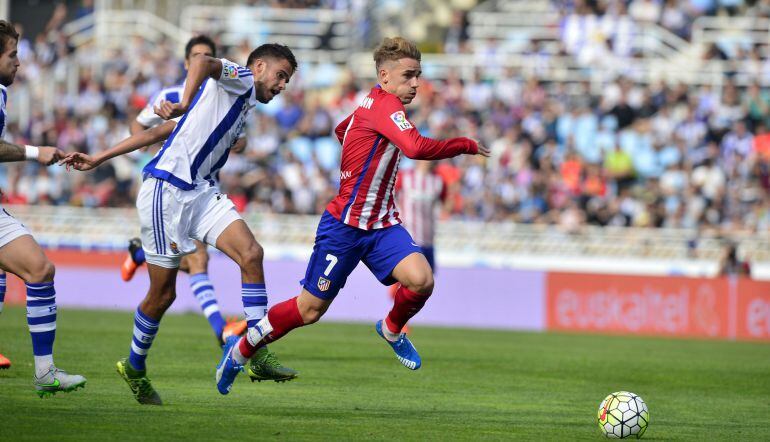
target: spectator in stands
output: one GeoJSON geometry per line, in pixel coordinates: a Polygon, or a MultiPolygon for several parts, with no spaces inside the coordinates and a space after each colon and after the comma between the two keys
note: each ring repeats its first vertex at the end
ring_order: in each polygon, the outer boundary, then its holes
{"type": "Polygon", "coordinates": [[[751,268],[748,260],[740,259],[738,256],[737,244],[725,239],[723,249],[722,256],[720,257],[718,274],[724,276],[736,276],[751,277],[751,268]]]}
{"type": "MultiPolygon", "coordinates": [[[[450,137],[457,132],[474,132],[494,151],[487,163],[445,162],[438,169],[447,186],[448,216],[463,219],[496,220],[575,225],[575,220],[598,225],[662,225],[667,227],[768,228],[770,219],[770,92],[762,82],[741,88],[739,75],[720,86],[633,82],[632,77],[596,83],[550,83],[507,66],[461,75],[460,70],[424,85],[410,112],[415,124],[436,137],[450,137]]],[[[46,33],[30,37],[25,61],[11,93],[33,98],[38,105],[13,113],[6,134],[22,143],[47,144],[94,153],[126,136],[126,124],[156,91],[179,80],[182,64],[166,63],[174,54],[171,40],[150,44],[142,39],[129,40],[123,48],[105,56],[91,46],[71,53],[70,44],[59,32],[63,24],[58,11],[46,33]],[[77,72],[76,78],[61,77],[64,72],[77,72]]],[[[316,213],[338,181],[339,144],[328,137],[328,128],[361,102],[360,82],[345,67],[334,65],[322,85],[296,78],[304,87],[253,116],[247,129],[249,147],[242,157],[222,171],[222,185],[249,210],[282,213],[316,213]]],[[[0,166],[3,201],[23,202],[46,200],[53,204],[102,205],[129,205],[138,186],[137,172],[149,158],[139,152],[99,174],[38,176],[38,171],[0,166]]],[[[634,14],[627,14],[623,2],[578,2],[561,4],[565,14],[560,29],[567,53],[575,55],[598,34],[616,58],[633,56],[639,41],[631,37],[640,25],[632,15],[652,16],[653,5],[647,0],[630,1],[634,14]]],[[[734,61],[736,72],[750,72],[759,81],[770,76],[767,45],[748,46],[741,51],[714,44],[707,56],[734,61]]],[[[652,21],[676,31],[683,12],[688,18],[682,33],[687,36],[693,18],[716,11],[718,5],[710,0],[667,0],[652,21]]],[[[551,63],[542,42],[536,40],[529,56],[534,64],[551,63]]],[[[500,46],[494,42],[479,57],[498,65],[500,46]]],[[[756,3],[751,11],[760,11],[768,1],[756,3]]],[[[237,43],[229,51],[237,60],[237,43]]],[[[30,100],[10,99],[20,105],[30,100]]]]}

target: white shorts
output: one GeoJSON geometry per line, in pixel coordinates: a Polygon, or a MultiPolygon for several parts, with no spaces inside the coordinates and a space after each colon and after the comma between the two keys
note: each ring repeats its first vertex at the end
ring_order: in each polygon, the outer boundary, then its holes
{"type": "Polygon", "coordinates": [[[182,190],[162,180],[148,177],[141,186],[137,201],[137,206],[141,228],[141,239],[147,262],[167,268],[178,268],[182,256],[192,253],[196,250],[194,239],[214,246],[220,234],[234,221],[242,219],[227,196],[221,193],[219,189],[206,183],[188,191],[182,190]]]}
{"type": "Polygon", "coordinates": [[[23,235],[31,235],[28,229],[19,221],[8,213],[4,208],[0,208],[0,248],[23,235]]]}

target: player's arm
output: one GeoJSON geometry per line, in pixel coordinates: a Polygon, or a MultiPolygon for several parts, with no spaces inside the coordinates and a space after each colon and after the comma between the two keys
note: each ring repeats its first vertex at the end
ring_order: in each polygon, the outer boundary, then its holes
{"type": "Polygon", "coordinates": [[[437,140],[422,136],[416,128],[407,120],[403,105],[393,96],[387,99],[378,110],[378,115],[374,120],[375,130],[393,143],[409,158],[421,160],[436,160],[454,157],[463,154],[489,156],[489,149],[472,139],[463,137],[443,140],[437,140]]]}
{"type": "Polygon", "coordinates": [[[0,162],[11,162],[29,160],[34,160],[46,166],[53,164],[65,156],[64,152],[57,148],[45,146],[24,146],[16,144],[0,139],[0,162]]]}
{"type": "Polygon", "coordinates": [[[165,101],[155,108],[155,113],[164,119],[168,120],[183,115],[189,108],[195,95],[203,83],[205,79],[210,78],[217,80],[220,78],[222,71],[222,64],[221,59],[200,55],[192,58],[185,82],[185,86],[182,98],[179,103],[172,103],[165,101]]]}
{"type": "Polygon", "coordinates": [[[160,125],[150,128],[130,136],[112,148],[91,156],[78,152],[72,153],[66,156],[60,163],[78,170],[83,171],[93,169],[109,159],[134,151],[143,147],[149,146],[165,139],[172,133],[176,125],[176,121],[168,121],[160,125]]]}
{"type": "Polygon", "coordinates": [[[131,121],[130,125],[129,126],[129,133],[132,135],[136,134],[147,129],[148,128],[140,123],[135,119],[135,120],[131,121]]]}
{"type": "Polygon", "coordinates": [[[245,149],[247,144],[246,138],[244,137],[240,137],[236,142],[231,149],[231,152],[234,153],[238,154],[242,153],[245,149]]]}
{"type": "Polygon", "coordinates": [[[338,125],[335,129],[335,134],[342,145],[344,137],[351,120],[353,118],[353,114],[351,114],[338,125]]]}

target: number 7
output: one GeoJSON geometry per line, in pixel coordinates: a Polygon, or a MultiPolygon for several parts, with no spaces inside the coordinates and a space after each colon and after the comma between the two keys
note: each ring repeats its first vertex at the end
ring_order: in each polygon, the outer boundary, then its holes
{"type": "Polygon", "coordinates": [[[330,262],[329,263],[324,272],[324,275],[328,277],[331,271],[338,261],[338,258],[333,255],[329,254],[326,255],[326,260],[330,262]]]}

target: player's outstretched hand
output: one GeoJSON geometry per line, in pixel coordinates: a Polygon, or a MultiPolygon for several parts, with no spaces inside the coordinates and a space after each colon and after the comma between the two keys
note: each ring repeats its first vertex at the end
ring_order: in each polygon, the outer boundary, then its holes
{"type": "Polygon", "coordinates": [[[83,153],[78,152],[74,152],[69,154],[59,162],[60,165],[65,165],[68,171],[71,168],[81,171],[85,171],[90,170],[98,166],[100,163],[90,156],[83,153]]]}
{"type": "Polygon", "coordinates": [[[476,154],[486,157],[490,157],[491,151],[490,149],[479,142],[478,145],[478,153],[476,154]]]}
{"type": "Polygon", "coordinates": [[[42,165],[49,166],[59,161],[65,157],[65,153],[61,150],[55,147],[41,146],[39,149],[37,160],[42,165]]]}
{"type": "Polygon", "coordinates": [[[485,157],[489,157],[491,152],[489,148],[483,145],[478,139],[472,138],[471,139],[477,143],[478,150],[477,155],[480,155],[485,157]]]}
{"type": "Polygon", "coordinates": [[[186,111],[180,103],[174,103],[164,100],[162,100],[159,105],[154,107],[154,112],[159,116],[165,120],[169,120],[177,117],[183,115],[186,111]]]}

